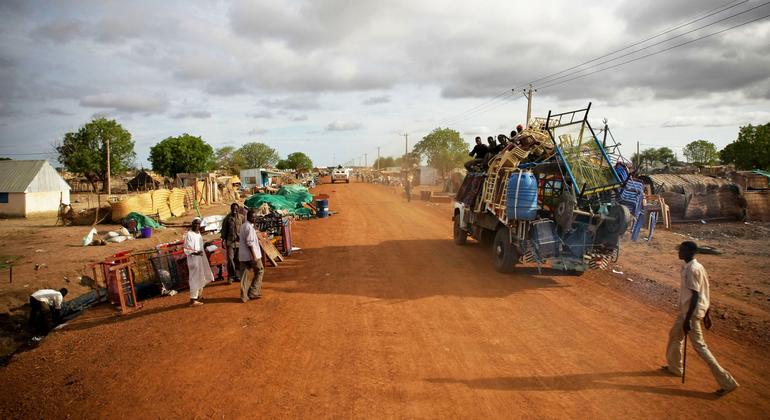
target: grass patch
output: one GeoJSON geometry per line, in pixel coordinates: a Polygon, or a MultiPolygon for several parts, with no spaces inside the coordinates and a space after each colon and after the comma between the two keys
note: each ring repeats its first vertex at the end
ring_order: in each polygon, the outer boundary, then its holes
{"type": "Polygon", "coordinates": [[[20,259],[20,257],[16,256],[0,255],[0,270],[5,270],[9,269],[10,265],[14,263],[16,261],[20,259]]]}

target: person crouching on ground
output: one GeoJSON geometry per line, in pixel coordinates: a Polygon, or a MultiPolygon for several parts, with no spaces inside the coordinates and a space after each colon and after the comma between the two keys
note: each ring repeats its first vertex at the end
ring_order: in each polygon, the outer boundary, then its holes
{"type": "Polygon", "coordinates": [[[228,284],[240,280],[236,264],[239,242],[238,234],[243,223],[244,219],[240,212],[240,206],[236,203],[232,203],[230,207],[230,212],[223,221],[221,231],[221,236],[223,244],[223,248],[226,253],[228,284]]]}
{"type": "Polygon", "coordinates": [[[29,302],[31,308],[29,320],[29,326],[34,332],[36,336],[47,335],[51,328],[59,325],[62,321],[62,311],[63,299],[68,293],[68,289],[63,288],[58,291],[51,289],[42,289],[37,291],[30,295],[29,302]],[[50,323],[49,316],[46,312],[50,313],[50,323]]]}
{"type": "Polygon", "coordinates": [[[261,292],[262,280],[264,272],[264,266],[262,262],[262,256],[254,224],[256,221],[256,210],[250,209],[247,214],[247,222],[242,224],[239,234],[239,253],[241,297],[242,302],[247,302],[251,299],[261,299],[261,292]]]}
{"type": "Polygon", "coordinates": [[[207,257],[204,250],[204,242],[200,233],[201,219],[197,217],[193,219],[190,230],[184,235],[184,251],[187,257],[187,262],[189,274],[190,306],[199,306],[204,304],[200,300],[202,296],[203,287],[214,280],[212,271],[207,257]]]}
{"type": "Polygon", "coordinates": [[[703,321],[708,329],[711,324],[708,314],[710,302],[710,291],[708,275],[705,269],[694,257],[697,250],[697,244],[691,241],[686,241],[679,244],[679,258],[685,262],[681,272],[681,282],[679,292],[679,301],[680,311],[670,331],[667,349],[667,365],[661,368],[679,377],[683,374],[682,348],[685,338],[689,336],[692,346],[709,367],[720,388],[716,391],[717,395],[721,396],[735,390],[739,385],[729,372],[721,367],[705,343],[702,330],[703,321]]]}

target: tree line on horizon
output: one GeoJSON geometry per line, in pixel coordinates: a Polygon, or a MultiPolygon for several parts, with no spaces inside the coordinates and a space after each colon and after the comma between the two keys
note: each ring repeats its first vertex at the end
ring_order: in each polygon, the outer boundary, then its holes
{"type": "MultiPolygon", "coordinates": [[[[238,175],[241,169],[268,167],[275,167],[279,169],[309,169],[313,167],[312,160],[304,153],[295,151],[282,160],[276,150],[262,142],[249,142],[239,147],[227,146],[215,149],[200,137],[185,133],[180,135],[167,137],[150,148],[149,160],[152,166],[152,170],[164,176],[173,177],[179,173],[208,172],[215,169],[220,169],[232,175],[238,175]]],[[[111,175],[135,168],[135,144],[130,133],[116,121],[97,116],[74,132],[67,133],[54,147],[60,163],[69,171],[81,174],[96,188],[99,181],[104,182],[107,177],[107,164],[106,147],[108,140],[110,147],[110,171],[111,175]]]]}

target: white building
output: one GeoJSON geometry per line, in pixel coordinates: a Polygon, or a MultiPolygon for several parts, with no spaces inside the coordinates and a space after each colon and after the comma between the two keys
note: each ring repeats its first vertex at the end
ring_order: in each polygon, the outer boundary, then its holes
{"type": "Polygon", "coordinates": [[[281,175],[281,173],[274,170],[262,168],[257,168],[253,169],[244,169],[240,171],[241,189],[250,190],[255,187],[265,187],[270,185],[273,177],[277,177],[281,175]]]}
{"type": "Polygon", "coordinates": [[[54,168],[45,160],[9,160],[0,162],[0,216],[9,217],[24,217],[57,214],[61,203],[70,204],[70,187],[54,168]]]}

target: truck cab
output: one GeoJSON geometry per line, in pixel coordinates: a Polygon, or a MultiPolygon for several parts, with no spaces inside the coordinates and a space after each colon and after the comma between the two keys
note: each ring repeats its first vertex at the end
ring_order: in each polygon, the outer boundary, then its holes
{"type": "Polygon", "coordinates": [[[346,183],[350,183],[350,169],[346,168],[340,168],[338,167],[333,170],[331,175],[331,179],[332,183],[336,183],[338,181],[343,181],[346,183]]]}

